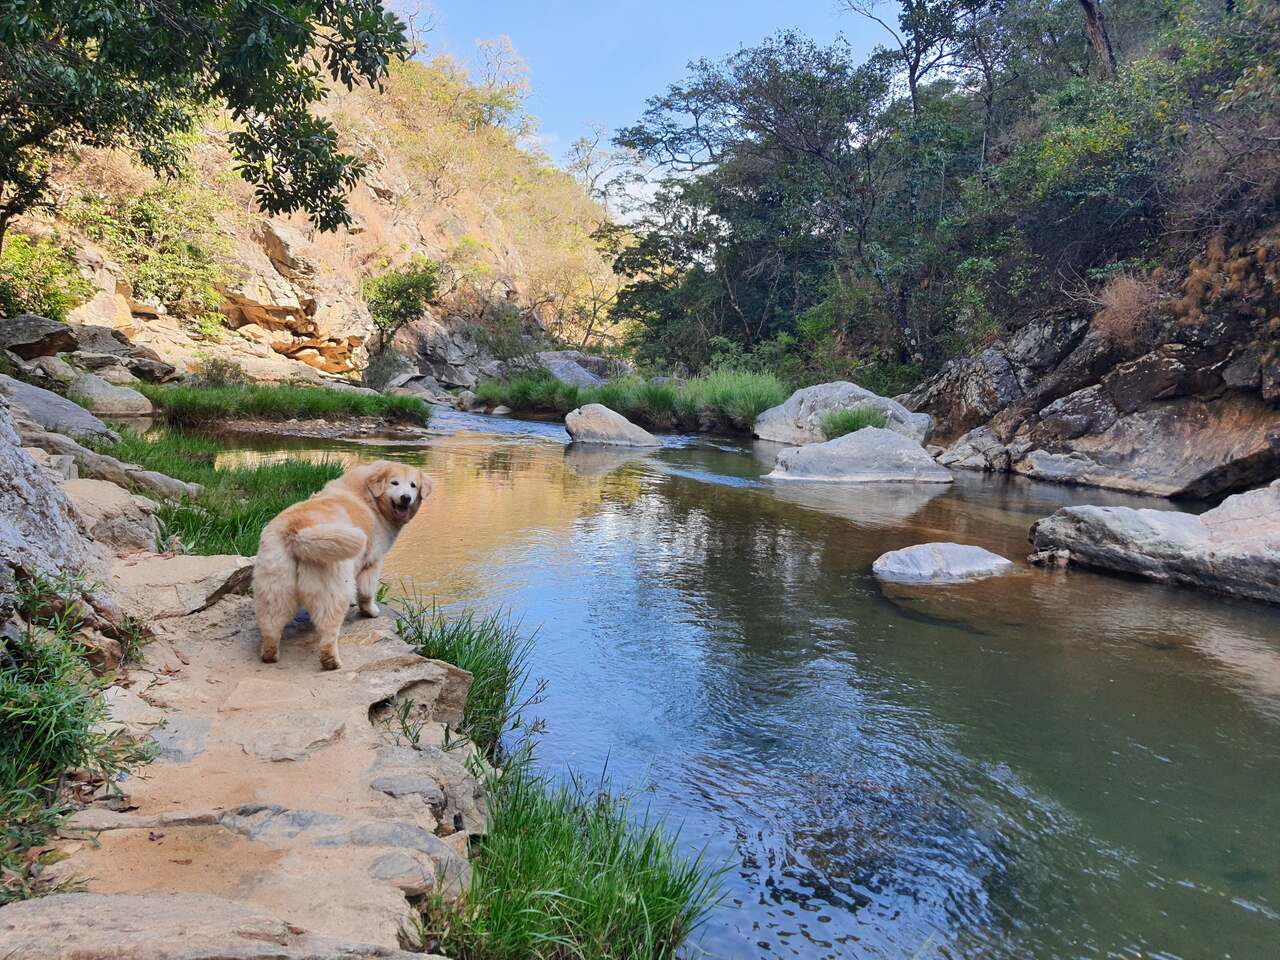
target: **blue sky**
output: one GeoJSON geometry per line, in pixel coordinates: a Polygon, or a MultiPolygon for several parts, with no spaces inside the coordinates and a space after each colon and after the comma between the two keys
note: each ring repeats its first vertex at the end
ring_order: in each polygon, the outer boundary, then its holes
{"type": "Polygon", "coordinates": [[[785,28],[795,28],[819,41],[829,41],[842,33],[857,51],[868,51],[883,39],[877,28],[838,8],[836,0],[538,0],[436,0],[431,9],[435,29],[424,38],[432,51],[451,53],[470,65],[474,61],[476,40],[507,34],[529,67],[532,90],[526,110],[538,119],[541,145],[559,162],[570,144],[597,122],[612,130],[638,120],[646,99],[685,75],[688,62],[703,57],[717,59],[785,28]]]}

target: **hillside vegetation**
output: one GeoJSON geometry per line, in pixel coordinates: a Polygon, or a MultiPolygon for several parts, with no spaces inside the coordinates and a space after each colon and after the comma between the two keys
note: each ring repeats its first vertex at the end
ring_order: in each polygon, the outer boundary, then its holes
{"type": "Polygon", "coordinates": [[[1206,301],[1179,286],[1184,278],[1206,297],[1220,270],[1276,218],[1280,176],[1280,9],[1274,0],[1107,0],[1104,16],[1093,0],[908,0],[880,6],[845,0],[850,30],[875,30],[886,42],[865,60],[840,41],[827,47],[790,32],[716,62],[695,62],[687,78],[652,99],[640,120],[616,140],[666,174],[617,265],[627,278],[615,315],[631,325],[631,345],[653,367],[724,365],[775,371],[794,384],[849,377],[879,392],[899,392],[959,354],[976,351],[1048,310],[1094,315],[1106,336],[1150,343],[1162,325],[1198,312],[1206,301]],[[1188,267],[1207,245],[1209,256],[1188,267]]]}

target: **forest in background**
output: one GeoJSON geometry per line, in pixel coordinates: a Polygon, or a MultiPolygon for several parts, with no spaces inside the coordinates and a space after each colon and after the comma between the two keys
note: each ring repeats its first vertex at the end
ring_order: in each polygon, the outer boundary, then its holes
{"type": "Polygon", "coordinates": [[[881,31],[885,43],[862,61],[842,41],[825,47],[787,32],[719,61],[692,63],[687,77],[651,99],[639,122],[617,133],[613,152],[598,150],[579,165],[617,187],[638,164],[659,182],[654,196],[629,223],[602,231],[624,283],[611,309],[639,363],[657,370],[724,366],[773,372],[795,385],[847,377],[884,394],[904,390],[954,357],[979,350],[1034,317],[1059,309],[1097,316],[1107,335],[1136,343],[1154,338],[1162,322],[1198,310],[1196,298],[1171,296],[1207,242],[1222,252],[1275,220],[1280,179],[1280,9],[1272,0],[998,0],[911,0],[882,4],[844,0],[850,30],[881,31]]]}

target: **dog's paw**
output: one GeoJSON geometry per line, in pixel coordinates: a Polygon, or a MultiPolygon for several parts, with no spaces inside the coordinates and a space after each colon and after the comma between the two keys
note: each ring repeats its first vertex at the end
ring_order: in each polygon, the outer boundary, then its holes
{"type": "Polygon", "coordinates": [[[321,656],[321,666],[323,670],[336,670],[341,669],[342,664],[340,658],[336,655],[332,656],[321,656]]]}
{"type": "Polygon", "coordinates": [[[376,602],[371,600],[367,603],[360,606],[360,612],[363,616],[372,618],[379,616],[380,610],[376,602]]]}
{"type": "Polygon", "coordinates": [[[274,650],[263,650],[261,653],[261,660],[265,663],[274,663],[278,662],[278,651],[274,650]]]}

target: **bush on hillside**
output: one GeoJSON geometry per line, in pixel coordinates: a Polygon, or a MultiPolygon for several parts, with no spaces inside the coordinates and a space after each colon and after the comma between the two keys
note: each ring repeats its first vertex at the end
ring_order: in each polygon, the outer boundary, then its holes
{"type": "Polygon", "coordinates": [[[0,255],[0,316],[11,317],[24,313],[31,313],[60,321],[65,320],[69,312],[92,295],[94,286],[80,274],[65,247],[52,240],[13,234],[8,237],[0,255]]]}

